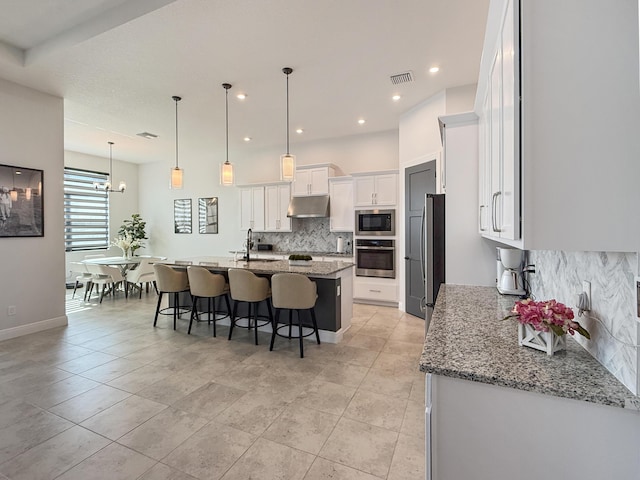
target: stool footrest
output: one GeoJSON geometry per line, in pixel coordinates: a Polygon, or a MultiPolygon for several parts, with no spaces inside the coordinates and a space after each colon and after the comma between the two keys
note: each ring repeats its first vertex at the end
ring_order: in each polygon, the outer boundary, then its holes
{"type": "MultiPolygon", "coordinates": [[[[279,330],[283,328],[289,328],[289,324],[281,324],[276,329],[276,335],[283,338],[297,339],[301,336],[292,334],[290,338],[288,334],[279,334],[279,330]]],[[[316,334],[313,325],[304,325],[303,323],[302,328],[305,329],[312,329],[309,333],[301,335],[304,338],[316,334]]],[[[293,330],[298,330],[298,325],[293,323],[293,330]]]]}
{"type": "MultiPolygon", "coordinates": [[[[173,315],[173,312],[176,307],[170,306],[166,307],[159,310],[158,313],[162,315],[173,315]]],[[[178,307],[178,314],[180,315],[191,312],[191,309],[187,307],[181,307],[178,307]]]]}

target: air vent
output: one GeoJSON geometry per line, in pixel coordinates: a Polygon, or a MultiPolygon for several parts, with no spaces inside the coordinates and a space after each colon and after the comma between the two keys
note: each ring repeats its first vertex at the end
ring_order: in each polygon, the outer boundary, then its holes
{"type": "Polygon", "coordinates": [[[142,133],[138,133],[137,135],[147,139],[154,139],[158,137],[159,136],[148,132],[140,132],[142,133]]]}
{"type": "Polygon", "coordinates": [[[405,83],[413,82],[413,76],[412,71],[409,71],[401,73],[390,76],[391,83],[395,85],[405,83]]]}

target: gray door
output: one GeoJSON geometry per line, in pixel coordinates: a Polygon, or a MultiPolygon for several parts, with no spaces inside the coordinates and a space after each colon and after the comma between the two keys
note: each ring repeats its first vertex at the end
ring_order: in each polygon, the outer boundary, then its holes
{"type": "Polygon", "coordinates": [[[424,296],[425,292],[423,269],[423,261],[421,260],[422,222],[425,203],[425,193],[436,193],[436,162],[435,160],[405,169],[405,298],[406,312],[424,319],[424,313],[420,308],[421,300],[424,296]]]}

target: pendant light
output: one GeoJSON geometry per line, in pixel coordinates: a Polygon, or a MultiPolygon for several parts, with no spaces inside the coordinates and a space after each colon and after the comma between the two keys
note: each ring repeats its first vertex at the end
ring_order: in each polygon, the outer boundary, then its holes
{"type": "Polygon", "coordinates": [[[175,140],[176,160],[175,167],[172,168],[170,174],[170,189],[183,189],[183,169],[179,169],[178,158],[178,103],[182,98],[178,96],[173,96],[172,98],[175,102],[175,120],[176,142],[175,140]]]}
{"type": "Polygon", "coordinates": [[[119,192],[123,194],[126,188],[126,184],[124,181],[120,181],[118,189],[113,189],[111,181],[112,179],[112,147],[114,144],[114,142],[109,141],[109,176],[107,180],[104,184],[94,183],[94,188],[97,190],[102,190],[109,193],[119,192]]]}
{"type": "Polygon", "coordinates": [[[280,178],[284,181],[293,181],[294,179],[296,164],[295,156],[290,154],[289,149],[289,75],[294,71],[290,68],[285,66],[282,70],[286,77],[286,153],[280,157],[280,178]]]}
{"type": "Polygon", "coordinates": [[[232,186],[234,183],[234,172],[233,165],[229,161],[229,137],[228,114],[228,92],[232,85],[227,83],[223,83],[222,86],[225,90],[225,111],[226,115],[225,119],[226,131],[226,161],[220,165],[220,184],[224,186],[232,186]]]}

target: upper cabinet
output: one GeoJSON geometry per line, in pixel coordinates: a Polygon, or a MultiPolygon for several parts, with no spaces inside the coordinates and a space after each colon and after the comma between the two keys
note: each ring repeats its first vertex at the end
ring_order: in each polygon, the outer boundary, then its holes
{"type": "Polygon", "coordinates": [[[240,209],[241,229],[246,230],[250,228],[255,231],[264,231],[265,221],[264,186],[248,186],[244,187],[240,187],[240,209]]]}
{"type": "Polygon", "coordinates": [[[393,172],[383,172],[371,174],[353,174],[354,188],[354,206],[393,206],[397,204],[398,175],[395,171],[393,172]]]}
{"type": "Polygon", "coordinates": [[[292,184],[292,196],[298,196],[325,195],[329,195],[329,189],[328,180],[335,175],[335,167],[332,165],[310,165],[306,166],[300,166],[296,169],[295,178],[292,184]]]}
{"type": "Polygon", "coordinates": [[[353,183],[352,177],[335,177],[329,180],[330,196],[330,232],[354,232],[354,220],[353,183]]]}
{"type": "Polygon", "coordinates": [[[579,251],[613,251],[634,252],[640,250],[640,223],[637,212],[640,196],[637,180],[640,176],[640,96],[638,92],[638,4],[633,1],[617,2],[615,10],[600,0],[583,0],[578,15],[570,3],[550,0],[491,0],[474,109],[479,118],[479,186],[478,225],[482,235],[505,244],[524,249],[579,251]],[[606,69],[597,63],[600,58],[607,58],[606,69]]]}
{"type": "Polygon", "coordinates": [[[265,231],[282,232],[291,232],[291,218],[287,217],[287,213],[291,195],[291,190],[290,183],[286,183],[269,185],[265,185],[264,189],[265,207],[265,231]]]}

